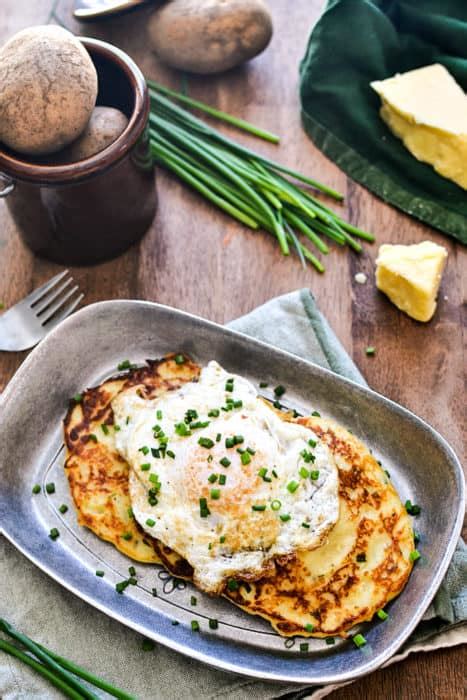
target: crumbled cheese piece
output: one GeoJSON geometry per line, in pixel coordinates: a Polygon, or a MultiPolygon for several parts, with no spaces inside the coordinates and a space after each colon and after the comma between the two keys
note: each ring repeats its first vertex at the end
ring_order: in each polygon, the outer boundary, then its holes
{"type": "Polygon", "coordinates": [[[445,248],[430,241],[425,241],[418,244],[410,245],[396,245],[384,244],[380,247],[378,257],[376,261],[376,282],[378,289],[385,293],[394,304],[400,309],[416,320],[425,322],[431,320],[436,308],[436,298],[447,256],[447,252],[445,248]]]}
{"type": "Polygon", "coordinates": [[[355,281],[360,284],[365,284],[367,280],[367,277],[365,273],[359,272],[360,273],[356,273],[354,277],[355,281]]]}

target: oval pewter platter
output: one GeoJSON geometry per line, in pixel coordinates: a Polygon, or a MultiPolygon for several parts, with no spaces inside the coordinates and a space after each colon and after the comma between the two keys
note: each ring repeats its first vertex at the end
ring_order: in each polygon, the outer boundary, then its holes
{"type": "Polygon", "coordinates": [[[138,301],[109,301],[90,305],[74,314],[48,335],[23,363],[3,394],[0,409],[0,531],[33,563],[82,599],[145,636],[217,668],[267,680],[312,684],[341,683],[372,672],[392,656],[415,628],[443,579],[460,533],[464,508],[464,482],[462,470],[453,450],[439,434],[412,413],[376,393],[295,356],[218,325],[162,305],[138,301]],[[248,615],[223,599],[213,599],[197,591],[191,584],[171,578],[160,566],[136,564],[138,583],[119,595],[114,585],[127,577],[130,560],[77,524],[63,467],[64,457],[62,422],[70,397],[112,375],[123,357],[139,363],[173,352],[184,352],[201,365],[214,358],[229,371],[242,374],[258,385],[260,381],[287,386],[287,404],[303,413],[316,410],[346,426],[367,444],[389,472],[403,503],[407,498],[423,507],[415,525],[421,534],[419,548],[422,554],[402,594],[389,605],[390,617],[385,623],[363,625],[367,645],[359,650],[349,641],[339,640],[331,647],[323,640],[279,637],[264,620],[248,615]],[[55,481],[56,493],[31,495],[32,484],[55,481]],[[59,528],[60,538],[53,543],[47,535],[52,527],[59,528]],[[61,502],[70,505],[65,516],[57,511],[61,502]],[[201,632],[191,632],[192,619],[198,620],[201,632]],[[301,641],[310,644],[306,654],[299,650],[301,641]],[[210,618],[218,621],[217,630],[209,629],[210,618]],[[192,594],[197,594],[196,609],[189,604],[192,594]],[[105,571],[105,578],[95,577],[97,568],[105,571]]]}

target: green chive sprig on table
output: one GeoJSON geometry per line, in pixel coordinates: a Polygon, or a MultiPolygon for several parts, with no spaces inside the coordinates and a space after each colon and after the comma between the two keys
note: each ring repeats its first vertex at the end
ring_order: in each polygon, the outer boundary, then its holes
{"type": "Polygon", "coordinates": [[[45,678],[67,697],[73,700],[99,700],[99,696],[89,690],[79,679],[84,680],[88,684],[100,689],[120,700],[136,700],[134,697],[101,678],[97,677],[74,663],[56,654],[45,647],[41,646],[25,635],[18,631],[5,620],[0,618],[0,630],[13,639],[19,644],[14,644],[0,637],[0,650],[20,660],[45,678]]]}
{"type": "Polygon", "coordinates": [[[322,235],[342,246],[347,245],[359,253],[363,249],[357,238],[370,242],[374,242],[374,236],[346,222],[312,193],[310,187],[339,201],[344,198],[341,194],[315,180],[271,160],[228,138],[181,107],[176,102],[182,103],[272,143],[279,143],[278,137],[247,122],[147,79],[151,101],[150,124],[150,137],[151,149],[155,162],[169,170],[219,208],[252,229],[263,229],[276,237],[282,253],[289,256],[292,245],[304,266],[308,260],[319,272],[324,272],[325,267],[308,246],[312,244],[323,255],[329,254],[329,248],[322,235]],[[299,239],[299,235],[306,239],[307,245],[299,239]],[[300,183],[300,187],[288,177],[300,183]]]}

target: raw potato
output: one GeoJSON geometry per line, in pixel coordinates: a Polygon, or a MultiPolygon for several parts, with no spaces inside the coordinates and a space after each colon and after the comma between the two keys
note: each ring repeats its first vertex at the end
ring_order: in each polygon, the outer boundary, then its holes
{"type": "Polygon", "coordinates": [[[0,51],[0,140],[15,151],[30,155],[45,155],[59,150],[77,138],[86,126],[95,105],[97,94],[97,73],[89,55],[79,40],[65,29],[55,26],[38,26],[26,29],[13,36],[0,51]]]}
{"type": "Polygon", "coordinates": [[[119,110],[111,107],[99,106],[94,108],[90,119],[84,131],[79,138],[63,151],[63,156],[60,160],[66,160],[70,162],[75,162],[89,157],[101,151],[116,140],[126,127],[128,123],[128,118],[119,110]]]}
{"type": "Polygon", "coordinates": [[[268,45],[272,35],[272,21],[268,8],[262,0],[171,0],[155,11],[149,22],[149,33],[153,48],[162,61],[173,67],[186,71],[203,74],[215,73],[227,70],[257,55],[268,45]]]}

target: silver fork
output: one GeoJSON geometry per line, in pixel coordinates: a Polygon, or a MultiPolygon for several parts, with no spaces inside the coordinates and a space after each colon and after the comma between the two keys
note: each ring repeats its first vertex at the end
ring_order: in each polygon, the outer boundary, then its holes
{"type": "Polygon", "coordinates": [[[77,297],[78,285],[70,286],[73,281],[73,277],[67,277],[69,270],[65,270],[34,291],[0,316],[0,350],[11,351],[25,350],[34,346],[49,332],[74,311],[84,296],[81,292],[77,297]]]}

